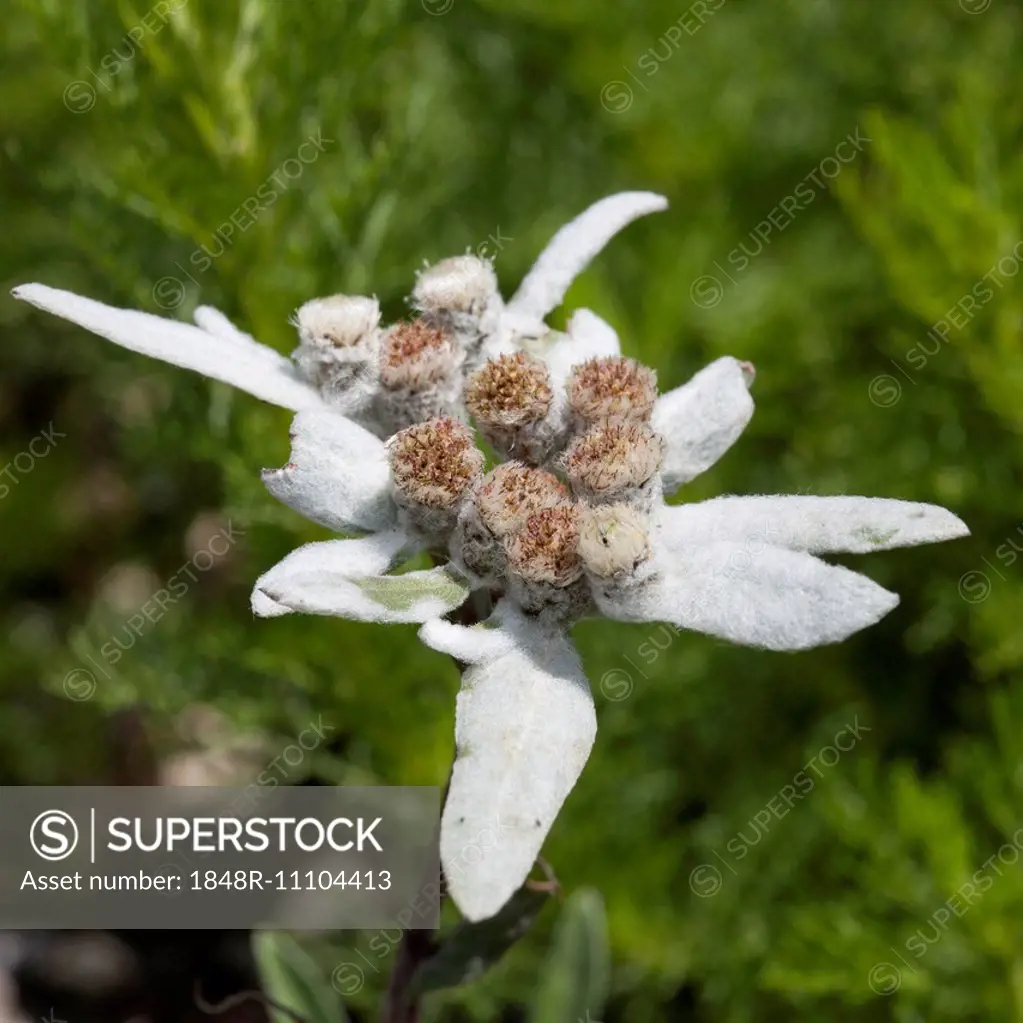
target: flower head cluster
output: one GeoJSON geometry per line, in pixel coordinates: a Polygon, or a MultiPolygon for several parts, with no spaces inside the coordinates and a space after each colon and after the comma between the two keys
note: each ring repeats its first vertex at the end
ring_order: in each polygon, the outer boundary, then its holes
{"type": "Polygon", "coordinates": [[[509,596],[526,612],[551,622],[566,623],[596,610],[589,580],[606,587],[607,553],[615,515],[639,524],[661,498],[660,470],[665,441],[648,426],[657,392],[654,372],[623,356],[598,356],[575,365],[563,387],[556,383],[542,358],[521,351],[490,359],[467,380],[464,403],[480,433],[505,460],[483,475],[481,457],[468,430],[452,418],[439,418],[404,429],[387,442],[395,497],[403,512],[401,522],[459,569],[475,588],[486,588],[494,597],[509,596]],[[606,537],[596,558],[579,541],[599,521],[606,537]],[[438,496],[438,480],[446,481],[442,500],[438,496]],[[439,502],[444,506],[444,521],[435,512],[439,502]]]}
{"type": "Polygon", "coordinates": [[[476,920],[494,914],[525,880],[548,831],[586,762],[597,730],[593,698],[566,628],[580,616],[663,622],[741,644],[773,650],[798,650],[842,640],[890,612],[899,599],[859,573],[820,560],[826,553],[860,553],[951,539],[968,533],[959,518],[935,505],[857,497],[732,497],[670,505],[664,499],[714,464],[738,438],[753,413],[751,364],[721,357],[681,386],[659,395],[654,371],[622,355],[616,333],[590,311],[576,310],[562,335],[543,322],[579,271],[627,222],[666,205],[660,196],[627,192],[598,202],[557,233],[509,302],[503,302],[491,264],[472,256],[456,257],[421,271],[411,295],[416,319],[384,328],[375,299],[341,295],[307,302],[295,316],[300,342],[291,362],[250,338],[209,307],[196,310],[196,327],[107,306],[38,284],[16,289],[15,294],[129,348],[196,370],[295,411],[290,462],[262,475],[269,492],[305,516],[342,533],[365,535],[304,545],[256,580],[251,601],[255,613],[266,618],[298,611],[380,622],[418,622],[422,641],[465,665],[455,725],[456,756],[443,817],[440,850],[451,894],[465,915],[476,920]],[[461,854],[495,813],[502,822],[500,841],[469,866],[461,854]],[[468,627],[447,619],[468,598],[494,609],[487,620],[468,627]],[[394,573],[420,552],[430,552],[436,568],[394,573]],[[489,471],[472,426],[500,459],[489,471]]]}

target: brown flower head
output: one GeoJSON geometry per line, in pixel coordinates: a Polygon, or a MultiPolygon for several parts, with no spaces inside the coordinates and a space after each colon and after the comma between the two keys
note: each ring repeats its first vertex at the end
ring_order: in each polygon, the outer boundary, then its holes
{"type": "Polygon", "coordinates": [[[576,416],[588,423],[604,419],[621,418],[639,421],[648,421],[657,397],[656,372],[632,359],[619,356],[610,356],[590,360],[576,367],[570,376],[567,389],[570,408],[576,416]]]}
{"type": "Polygon", "coordinates": [[[570,504],[570,498],[566,487],[550,472],[518,462],[504,462],[486,475],[475,494],[476,508],[480,518],[493,535],[499,538],[506,537],[520,529],[530,515],[541,510],[570,504]]]}
{"type": "Polygon", "coordinates": [[[661,437],[644,424],[619,419],[598,423],[573,441],[564,456],[563,465],[575,493],[602,499],[608,499],[640,487],[660,469],[663,453],[663,442],[661,437]]]}
{"type": "Polygon", "coordinates": [[[566,587],[581,578],[582,566],[578,551],[579,529],[577,508],[571,505],[542,509],[530,515],[519,531],[505,543],[509,567],[528,582],[549,584],[558,587],[566,587]]]}
{"type": "Polygon", "coordinates": [[[520,427],[544,419],[554,398],[546,365],[539,359],[522,352],[493,358],[473,375],[466,388],[465,399],[469,412],[481,427],[491,426],[501,429],[520,427]]]}
{"type": "Polygon", "coordinates": [[[387,444],[393,482],[398,495],[409,504],[441,509],[452,509],[482,473],[484,461],[483,454],[476,448],[472,432],[463,424],[451,418],[440,417],[407,428],[394,435],[387,444]]]}
{"type": "Polygon", "coordinates": [[[453,339],[446,331],[430,325],[420,318],[411,322],[398,324],[391,328],[384,339],[380,362],[380,378],[383,385],[390,389],[420,390],[435,384],[449,376],[455,366],[456,356],[453,339]]]}

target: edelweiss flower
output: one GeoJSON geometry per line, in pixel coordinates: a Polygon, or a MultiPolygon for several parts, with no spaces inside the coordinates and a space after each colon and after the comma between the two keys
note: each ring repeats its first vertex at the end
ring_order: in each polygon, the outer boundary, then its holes
{"type": "Polygon", "coordinates": [[[373,537],[306,545],[258,581],[252,603],[258,615],[300,610],[378,621],[423,621],[422,641],[466,665],[457,706],[455,762],[442,822],[441,856],[452,897],[470,920],[493,915],[525,880],[555,817],[583,768],[594,740],[596,721],[591,692],[566,629],[587,616],[671,624],[754,647],[792,651],[838,641],[877,621],[895,606],[897,598],[865,577],[816,558],[826,552],[860,553],[966,536],[964,523],[940,507],[891,500],[841,497],[728,497],[668,507],[662,498],[713,464],[737,438],[752,414],[752,366],[722,357],[675,391],[657,397],[653,371],[619,355],[590,359],[573,369],[561,387],[541,358],[520,353],[486,362],[466,384],[466,401],[486,439],[509,458],[486,474],[465,425],[444,417],[408,428],[385,443],[351,423],[309,412],[296,416],[290,465],[265,477],[272,492],[311,518],[338,529],[377,529],[373,537]],[[468,627],[441,619],[472,593],[498,603],[487,621],[468,627]],[[463,850],[495,814],[501,823],[499,842],[470,865],[463,850]],[[441,566],[425,572],[380,575],[419,550],[430,550],[441,566]]]}
{"type": "MultiPolygon", "coordinates": [[[[232,385],[270,403],[296,411],[326,407],[354,419],[381,437],[438,414],[466,419],[461,399],[465,373],[475,368],[482,353],[508,351],[549,333],[543,318],[560,303],[569,285],[619,230],[638,217],[666,207],[666,200],[650,192],[617,193],[596,203],[555,235],[506,307],[502,300],[491,263],[473,256],[454,257],[420,273],[411,299],[421,315],[415,321],[382,328],[376,298],[339,295],[307,301],[294,315],[300,343],[290,360],[236,328],[218,311],[205,305],[195,310],[195,326],[150,314],[116,308],[39,283],[14,288],[13,296],[80,325],[124,347],[232,385]]],[[[575,348],[598,354],[617,347],[617,337],[591,313],[574,324],[575,348]]]]}
{"type": "Polygon", "coordinates": [[[564,335],[547,329],[543,319],[562,299],[572,279],[623,225],[666,204],[650,193],[625,193],[597,203],[556,234],[507,306],[501,299],[490,263],[466,255],[422,271],[411,296],[419,319],[382,329],[375,299],[345,296],[313,300],[296,313],[300,344],[292,363],[243,334],[212,308],[196,310],[197,327],[110,307],[36,284],[16,289],[14,294],[126,346],[238,386],[266,400],[295,410],[290,463],[263,476],[271,493],[312,520],[341,532],[368,535],[301,546],[258,580],[251,596],[254,613],[267,617],[299,611],[381,622],[420,622],[423,642],[466,665],[456,711],[456,757],[442,821],[441,857],[451,895],[469,920],[492,916],[525,881],[553,821],[589,756],[597,726],[591,692],[567,630],[582,617],[665,622],[754,647],[790,651],[841,640],[891,611],[898,599],[860,574],[819,561],[816,554],[889,549],[967,535],[958,517],[932,505],[866,498],[728,497],[670,508],[662,499],[714,464],[735,441],[752,415],[753,366],[727,357],[716,360],[681,387],[658,397],[654,372],[620,355],[616,333],[591,312],[578,310],[564,335]],[[497,815],[499,841],[470,864],[462,853],[497,815]],[[472,627],[443,619],[470,598],[490,616],[472,627]],[[504,461],[487,472],[468,425],[470,419],[504,461]],[[434,559],[434,569],[393,573],[424,551],[434,559]]]}

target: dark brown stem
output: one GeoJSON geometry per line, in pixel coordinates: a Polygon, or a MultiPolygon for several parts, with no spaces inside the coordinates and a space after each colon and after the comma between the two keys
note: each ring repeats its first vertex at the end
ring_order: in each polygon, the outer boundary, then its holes
{"type": "Polygon", "coordinates": [[[272,1000],[262,992],[256,989],[240,992],[230,996],[215,1004],[207,1002],[202,996],[200,983],[196,982],[194,993],[195,1003],[202,1012],[208,1015],[221,1015],[248,1001],[256,1001],[265,1007],[289,1016],[296,1023],[310,1023],[305,1018],[295,1011],[272,1000]]]}
{"type": "Polygon", "coordinates": [[[419,967],[435,950],[433,931],[410,930],[404,932],[398,948],[396,961],[390,976],[380,1023],[418,1023],[420,1016],[418,998],[410,997],[411,983],[419,967]]]}

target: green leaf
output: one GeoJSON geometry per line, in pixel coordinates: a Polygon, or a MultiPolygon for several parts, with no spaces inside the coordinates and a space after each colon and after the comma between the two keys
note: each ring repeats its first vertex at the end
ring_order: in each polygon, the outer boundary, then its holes
{"type": "Polygon", "coordinates": [[[422,571],[417,571],[394,576],[372,576],[353,581],[359,590],[372,602],[393,612],[408,612],[424,601],[440,601],[449,610],[459,606],[469,595],[470,587],[466,581],[445,567],[422,571]]]}
{"type": "Polygon", "coordinates": [[[254,939],[255,952],[266,995],[275,1004],[291,1011],[295,1016],[276,1010],[272,1013],[274,1023],[296,1023],[296,1016],[308,1023],[347,1023],[348,1018],[339,995],[333,988],[329,978],[324,976],[317,965],[298,943],[287,932],[259,932],[254,939]]]}
{"type": "Polygon", "coordinates": [[[528,930],[550,897],[550,893],[522,887],[494,917],[474,923],[463,922],[440,938],[438,951],[420,966],[413,980],[412,989],[416,994],[459,985],[476,979],[503,956],[528,930]]]}
{"type": "Polygon", "coordinates": [[[606,920],[602,898],[595,890],[582,889],[575,892],[567,901],[555,930],[554,947],[548,957],[530,1017],[530,1023],[573,1023],[599,1020],[607,994],[610,957],[608,948],[606,920]]]}

